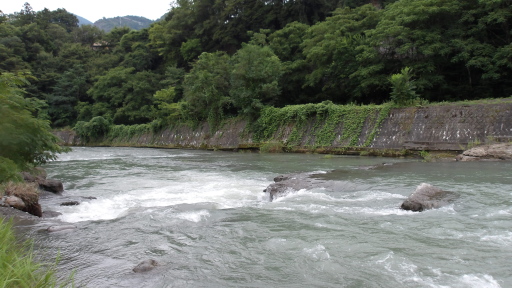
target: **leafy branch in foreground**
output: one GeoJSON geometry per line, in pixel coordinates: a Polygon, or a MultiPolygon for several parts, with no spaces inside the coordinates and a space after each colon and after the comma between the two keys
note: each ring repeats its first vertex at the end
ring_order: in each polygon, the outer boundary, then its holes
{"type": "MultiPolygon", "coordinates": [[[[0,113],[1,117],[0,126],[0,158],[9,159],[8,165],[11,166],[15,165],[17,169],[21,170],[45,163],[56,158],[58,154],[67,150],[58,145],[58,138],[51,133],[49,122],[34,116],[38,112],[37,108],[40,103],[23,97],[24,90],[20,87],[29,83],[27,79],[31,77],[29,75],[6,73],[0,74],[0,113]]],[[[8,180],[0,178],[0,182],[8,180]]]]}

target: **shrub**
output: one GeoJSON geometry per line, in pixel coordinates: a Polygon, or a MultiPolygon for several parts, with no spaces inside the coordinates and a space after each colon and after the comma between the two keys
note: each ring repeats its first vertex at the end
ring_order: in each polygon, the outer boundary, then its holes
{"type": "Polygon", "coordinates": [[[7,158],[3,157],[0,156],[0,183],[3,183],[9,181],[17,181],[15,182],[21,181],[21,177],[19,173],[19,170],[15,162],[7,158]]]}
{"type": "Polygon", "coordinates": [[[88,122],[78,121],[75,126],[74,129],[78,135],[86,141],[97,139],[101,137],[106,135],[109,131],[111,127],[110,121],[101,116],[97,116],[93,118],[88,122]]]}
{"type": "Polygon", "coordinates": [[[283,143],[279,142],[266,142],[268,143],[264,143],[260,148],[260,152],[265,153],[279,153],[283,152],[283,147],[284,147],[283,143]]]}
{"type": "Polygon", "coordinates": [[[390,77],[390,81],[392,86],[391,98],[394,103],[400,106],[404,106],[413,104],[418,97],[416,93],[416,87],[412,78],[412,69],[408,67],[403,68],[399,74],[394,74],[390,77]]]}

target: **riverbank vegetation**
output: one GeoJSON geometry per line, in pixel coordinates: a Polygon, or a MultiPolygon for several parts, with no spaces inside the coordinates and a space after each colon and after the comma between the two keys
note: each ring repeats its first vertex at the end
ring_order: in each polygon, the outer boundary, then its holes
{"type": "MultiPolygon", "coordinates": [[[[512,13],[508,0],[487,1],[423,0],[381,0],[277,1],[244,1],[178,0],[164,18],[147,29],[133,31],[127,28],[117,28],[107,33],[88,25],[78,26],[76,17],[64,9],[33,11],[28,2],[20,12],[9,15],[0,14],[0,72],[30,72],[33,76],[26,87],[26,97],[37,103],[37,115],[50,121],[53,128],[73,127],[85,140],[107,134],[127,136],[147,130],[156,131],[177,124],[195,125],[206,121],[213,132],[225,119],[236,117],[247,118],[264,141],[272,128],[259,125],[267,122],[269,115],[290,115],[282,117],[300,117],[312,109],[321,117],[344,117],[350,125],[344,136],[348,146],[354,144],[360,116],[369,111],[380,110],[375,117],[381,117],[386,109],[375,106],[385,103],[405,105],[510,97],[512,93],[512,13]]],[[[320,137],[322,143],[332,140],[327,127],[320,137]]]]}
{"type": "Polygon", "coordinates": [[[60,287],[57,283],[54,267],[48,267],[37,262],[34,258],[30,242],[20,243],[15,237],[12,226],[12,222],[4,220],[0,218],[0,287],[10,288],[11,287],[42,287],[60,287]]]}
{"type": "MultiPolygon", "coordinates": [[[[20,172],[28,170],[55,158],[57,153],[67,151],[57,144],[57,138],[50,131],[50,122],[41,117],[40,108],[46,104],[42,100],[23,97],[24,91],[21,87],[28,84],[29,75],[8,73],[3,72],[0,77],[0,197],[6,195],[19,197],[28,205],[38,205],[38,192],[35,184],[15,183],[21,181],[20,172]]],[[[11,228],[11,223],[5,223],[0,217],[0,287],[52,287],[56,285],[55,269],[42,266],[34,261],[32,251],[25,245],[18,245],[11,228]]]]}

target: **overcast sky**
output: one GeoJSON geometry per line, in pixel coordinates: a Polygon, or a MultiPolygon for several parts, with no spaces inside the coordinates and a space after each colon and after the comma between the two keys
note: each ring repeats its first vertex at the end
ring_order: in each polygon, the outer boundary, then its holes
{"type": "Polygon", "coordinates": [[[108,18],[118,16],[128,16],[126,15],[142,16],[152,20],[156,20],[166,13],[170,8],[170,4],[172,0],[134,0],[130,1],[112,0],[69,0],[65,1],[57,0],[0,0],[0,10],[6,14],[10,14],[22,10],[25,2],[29,2],[34,11],[39,11],[44,9],[55,10],[59,8],[64,8],[69,12],[83,17],[92,22],[103,18],[104,17],[108,18]]]}

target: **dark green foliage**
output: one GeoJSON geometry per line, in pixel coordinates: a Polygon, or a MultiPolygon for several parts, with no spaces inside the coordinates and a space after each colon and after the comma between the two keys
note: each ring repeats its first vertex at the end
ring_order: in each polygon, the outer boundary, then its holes
{"type": "Polygon", "coordinates": [[[100,116],[93,117],[89,122],[78,121],[74,128],[74,129],[79,136],[86,141],[96,140],[104,136],[109,132],[111,125],[108,120],[100,116]]]}
{"type": "Polygon", "coordinates": [[[84,101],[88,99],[86,93],[88,86],[87,82],[88,77],[82,65],[77,65],[61,75],[53,89],[53,93],[48,95],[46,99],[49,105],[48,112],[54,126],[69,126],[73,124],[77,117],[77,112],[75,108],[79,101],[84,101]]]}
{"type": "MultiPolygon", "coordinates": [[[[19,87],[29,83],[23,75],[16,75],[9,73],[2,73],[0,76],[0,114],[2,119],[0,122],[0,158],[6,158],[12,160],[5,163],[3,168],[10,167],[14,163],[18,169],[25,169],[31,166],[45,163],[56,158],[57,153],[65,151],[57,144],[58,138],[49,132],[49,122],[35,117],[33,113],[37,113],[37,106],[39,102],[26,99],[22,96],[23,90],[19,87]]],[[[6,175],[2,177],[11,178],[13,176],[6,175]]]]}
{"type": "Polygon", "coordinates": [[[263,47],[250,44],[246,44],[232,57],[233,69],[231,73],[231,87],[229,92],[235,106],[241,115],[243,115],[255,118],[259,115],[259,111],[266,105],[272,105],[273,102],[280,93],[280,89],[278,82],[283,72],[281,61],[279,59],[268,46],[263,47]]]}
{"type": "Polygon", "coordinates": [[[48,114],[53,126],[73,125],[77,121],[89,121],[98,115],[117,125],[158,123],[160,127],[182,121],[208,121],[213,130],[227,117],[242,115],[255,120],[270,105],[277,107],[331,101],[337,104],[360,104],[385,103],[391,100],[400,105],[412,105],[415,92],[427,101],[471,100],[492,97],[509,97],[512,93],[512,13],[510,0],[386,0],[259,1],[255,0],[178,0],[163,19],[145,29],[134,31],[126,27],[112,29],[108,34],[93,26],[77,26],[77,18],[63,9],[35,11],[28,4],[19,12],[12,15],[0,15],[0,71],[14,72],[29,71],[37,78],[26,87],[27,92],[39,108],[33,113],[43,117],[48,114]],[[410,67],[414,73],[414,81],[405,79],[402,67],[410,67]]]}
{"type": "MultiPolygon", "coordinates": [[[[162,88],[160,83],[162,77],[149,71],[136,72],[134,68],[128,68],[118,67],[108,71],[104,76],[99,77],[97,82],[94,85],[87,93],[93,98],[95,102],[92,106],[92,116],[104,116],[113,120],[114,124],[137,124],[151,121],[153,108],[153,96],[155,92],[162,88]]],[[[86,111],[83,106],[82,111],[86,111]]]]}
{"type": "Polygon", "coordinates": [[[187,106],[190,113],[190,118],[202,121],[207,120],[211,129],[216,129],[224,115],[231,102],[229,95],[230,83],[230,72],[231,66],[229,62],[230,58],[224,53],[202,53],[194,64],[192,70],[186,75],[184,83],[184,99],[188,104],[187,106]]]}

